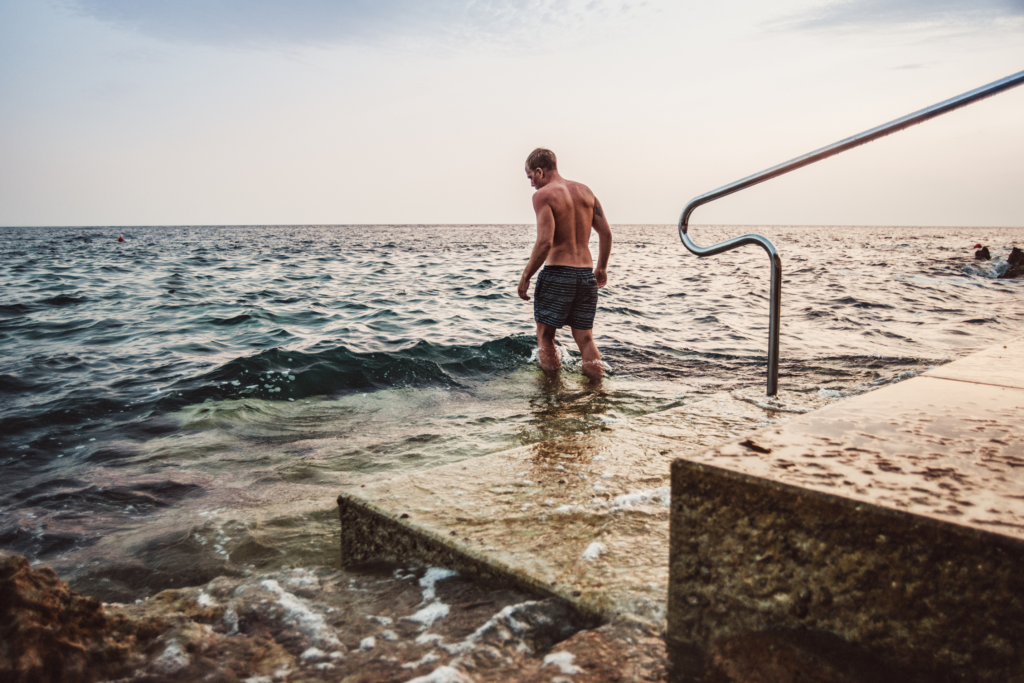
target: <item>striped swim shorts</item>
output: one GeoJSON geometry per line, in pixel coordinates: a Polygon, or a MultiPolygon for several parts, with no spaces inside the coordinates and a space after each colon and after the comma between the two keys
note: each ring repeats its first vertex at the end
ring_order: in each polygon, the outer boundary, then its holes
{"type": "Polygon", "coordinates": [[[574,329],[587,330],[592,329],[598,303],[598,288],[592,269],[583,267],[557,266],[545,266],[538,276],[534,292],[534,309],[535,321],[559,328],[567,324],[574,329]]]}

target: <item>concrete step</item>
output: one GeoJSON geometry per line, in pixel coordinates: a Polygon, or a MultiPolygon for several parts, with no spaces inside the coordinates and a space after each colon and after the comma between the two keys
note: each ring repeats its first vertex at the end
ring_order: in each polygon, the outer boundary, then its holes
{"type": "MultiPolygon", "coordinates": [[[[342,523],[342,558],[347,564],[377,558],[403,560],[413,558],[528,587],[543,594],[561,597],[595,619],[607,620],[624,611],[660,622],[665,616],[668,570],[668,489],[672,459],[695,456],[714,445],[791,414],[765,410],[722,391],[695,403],[611,425],[601,432],[568,436],[432,469],[398,475],[379,475],[347,490],[338,498],[342,523]]],[[[823,399],[783,394],[783,404],[813,406],[823,399]]]]}
{"type": "MultiPolygon", "coordinates": [[[[753,433],[745,443],[724,443],[697,457],[673,462],[668,636],[671,654],[710,651],[721,641],[772,632],[822,633],[857,647],[907,675],[901,680],[942,681],[1008,681],[1024,676],[1024,651],[1018,645],[1024,621],[1024,375],[1024,339],[1018,339],[935,369],[920,376],[753,433]]],[[[685,669],[689,656],[676,663],[677,672],[685,669]]]]}

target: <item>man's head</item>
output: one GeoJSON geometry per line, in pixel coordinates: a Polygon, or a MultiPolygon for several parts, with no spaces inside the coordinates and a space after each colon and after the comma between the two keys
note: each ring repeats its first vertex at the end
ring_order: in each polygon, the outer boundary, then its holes
{"type": "Polygon", "coordinates": [[[526,173],[530,180],[532,186],[538,189],[557,176],[557,160],[555,154],[550,150],[543,148],[537,148],[531,152],[526,161],[526,173]]]}

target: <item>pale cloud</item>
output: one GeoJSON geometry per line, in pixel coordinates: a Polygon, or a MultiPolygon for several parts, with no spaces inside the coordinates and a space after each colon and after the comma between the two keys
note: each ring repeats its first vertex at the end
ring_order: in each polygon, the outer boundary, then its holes
{"type": "MultiPolygon", "coordinates": [[[[614,221],[671,223],[691,197],[856,132],[1005,76],[1022,62],[1024,43],[1011,27],[1022,15],[983,2],[969,29],[920,29],[904,21],[914,4],[860,2],[861,14],[875,7],[875,25],[824,0],[629,3],[622,0],[441,0],[364,2],[200,0],[0,0],[0,74],[0,225],[427,223],[524,223],[534,219],[521,167],[528,150],[541,145],[557,150],[565,173],[594,187],[614,221]],[[765,30],[767,21],[787,16],[796,30],[765,30]],[[800,28],[795,18],[819,18],[819,29],[800,28]],[[832,12],[832,28],[820,23],[832,12]]],[[[703,208],[696,223],[1021,225],[1024,87],[703,208]]]]}
{"type": "Polygon", "coordinates": [[[1019,28],[1024,15],[1024,0],[843,0],[815,6],[804,11],[779,18],[770,24],[771,28],[806,30],[874,30],[890,28],[904,30],[909,27],[942,28],[958,30],[986,28],[997,22],[1010,22],[1019,28]]]}
{"type": "Polygon", "coordinates": [[[646,3],[635,4],[613,0],[335,0],[64,0],[64,8],[126,30],[167,41],[233,47],[323,46],[370,42],[397,37],[446,43],[499,41],[529,44],[546,36],[580,33],[593,22],[643,13],[646,3]]]}

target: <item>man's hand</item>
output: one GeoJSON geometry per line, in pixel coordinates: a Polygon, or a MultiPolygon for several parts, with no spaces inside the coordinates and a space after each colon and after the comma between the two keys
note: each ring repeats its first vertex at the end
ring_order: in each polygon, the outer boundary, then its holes
{"type": "Polygon", "coordinates": [[[606,269],[596,269],[593,271],[597,283],[597,287],[600,288],[604,287],[607,283],[607,273],[606,269]]]}
{"type": "Polygon", "coordinates": [[[530,299],[528,292],[529,290],[530,280],[525,278],[521,278],[517,289],[519,297],[525,301],[529,301],[530,299]]]}

